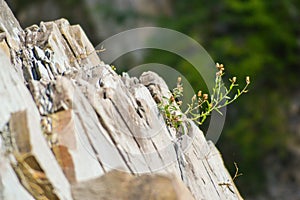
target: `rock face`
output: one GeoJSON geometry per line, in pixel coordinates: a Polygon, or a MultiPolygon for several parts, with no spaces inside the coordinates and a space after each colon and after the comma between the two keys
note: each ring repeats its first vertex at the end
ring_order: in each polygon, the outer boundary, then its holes
{"type": "Polygon", "coordinates": [[[176,176],[168,177],[160,175],[143,175],[136,177],[127,173],[118,171],[112,171],[99,178],[75,184],[72,187],[72,193],[75,200],[106,199],[128,199],[126,200],[137,199],[142,200],[155,199],[159,200],[168,199],[189,200],[194,199],[187,188],[184,185],[176,176]]]}
{"type": "Polygon", "coordinates": [[[189,120],[183,126],[186,131],[185,135],[178,135],[176,131],[166,125],[155,104],[161,97],[170,95],[167,86],[159,76],[152,72],[146,72],[139,78],[131,78],[127,75],[120,76],[108,65],[102,62],[80,26],[72,26],[64,19],[51,22],[41,22],[39,26],[35,25],[23,30],[18,23],[4,1],[0,0],[0,82],[0,92],[1,96],[0,117],[0,199],[92,199],[96,196],[101,199],[242,199],[224,165],[220,154],[213,144],[205,139],[204,134],[189,120]]]}

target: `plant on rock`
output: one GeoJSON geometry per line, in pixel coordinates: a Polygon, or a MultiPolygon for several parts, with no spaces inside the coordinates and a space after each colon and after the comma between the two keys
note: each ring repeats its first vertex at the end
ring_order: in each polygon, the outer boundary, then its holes
{"type": "Polygon", "coordinates": [[[250,83],[250,79],[248,75],[246,78],[246,82],[245,86],[241,89],[239,89],[239,85],[237,83],[237,78],[233,77],[229,79],[231,83],[228,89],[222,81],[223,74],[225,69],[223,64],[215,63],[218,70],[216,74],[215,84],[209,99],[209,94],[202,94],[201,90],[195,95],[191,98],[191,103],[187,104],[187,109],[183,112],[181,109],[182,101],[179,100],[183,95],[183,86],[181,81],[181,77],[178,77],[177,86],[172,90],[172,94],[169,98],[164,96],[162,102],[157,105],[159,109],[163,115],[166,122],[168,126],[174,127],[178,131],[184,121],[183,116],[185,115],[199,125],[202,125],[212,111],[216,111],[222,115],[220,109],[232,103],[239,98],[242,94],[247,93],[247,89],[250,83]],[[235,92],[232,91],[236,88],[235,92]],[[231,93],[235,93],[232,96],[231,93]]]}

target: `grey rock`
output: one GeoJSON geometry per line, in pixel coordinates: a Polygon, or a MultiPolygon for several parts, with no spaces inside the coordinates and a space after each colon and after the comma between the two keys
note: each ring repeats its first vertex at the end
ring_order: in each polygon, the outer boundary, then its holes
{"type": "Polygon", "coordinates": [[[224,165],[220,154],[213,144],[206,140],[201,130],[186,118],[184,125],[185,135],[166,125],[157,107],[157,103],[163,101],[163,96],[170,97],[171,93],[163,79],[153,72],[145,72],[139,78],[133,78],[126,75],[121,76],[100,60],[94,48],[79,25],[71,26],[67,20],[63,19],[52,22],[42,22],[23,31],[3,0],[0,0],[0,23],[9,42],[0,41],[0,91],[1,95],[0,116],[1,149],[0,160],[0,197],[4,199],[15,197],[22,199],[41,199],[45,197],[52,199],[77,199],[84,196],[91,197],[103,195],[97,189],[98,183],[103,186],[103,190],[113,195],[113,191],[120,189],[119,197],[126,193],[125,199],[147,199],[149,192],[167,187],[170,199],[177,195],[178,199],[185,199],[177,193],[177,187],[170,187],[176,181],[188,199],[192,199],[191,195],[196,199],[241,199],[240,195],[224,165]],[[123,177],[115,188],[109,184],[123,177]],[[124,172],[111,172],[120,176],[111,175],[110,171],[116,169],[124,172]],[[125,180],[127,190],[120,190],[125,180]],[[8,188],[16,188],[16,195],[8,188]],[[4,17],[12,19],[8,22],[4,22],[4,17]],[[73,197],[69,188],[72,183],[72,190],[73,197]]]}

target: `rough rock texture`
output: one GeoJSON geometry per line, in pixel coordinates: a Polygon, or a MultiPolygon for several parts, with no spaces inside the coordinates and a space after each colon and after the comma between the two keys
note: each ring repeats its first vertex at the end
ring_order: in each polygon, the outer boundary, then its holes
{"type": "Polygon", "coordinates": [[[118,171],[112,171],[99,178],[79,183],[72,186],[72,193],[75,200],[87,200],[91,199],[95,200],[99,199],[129,199],[127,200],[135,199],[142,200],[155,199],[159,200],[168,199],[189,200],[194,199],[187,188],[185,186],[176,176],[168,177],[160,175],[143,175],[136,177],[127,173],[118,171]]]}
{"type": "Polygon", "coordinates": [[[206,140],[202,132],[190,121],[186,120],[184,127],[186,134],[182,135],[166,125],[157,108],[157,102],[161,101],[161,97],[170,95],[167,86],[159,76],[151,72],[146,72],[139,78],[131,78],[127,75],[120,76],[108,65],[102,62],[80,26],[72,26],[64,19],[32,26],[23,30],[19,25],[4,1],[0,0],[0,72],[0,92],[1,96],[0,117],[0,199],[80,199],[84,196],[88,199],[94,199],[95,193],[112,189],[117,190],[125,184],[125,188],[115,198],[132,199],[187,199],[191,198],[200,199],[242,199],[224,165],[220,154],[213,144],[206,140]],[[94,181],[97,185],[88,189],[94,181]],[[109,172],[116,169],[124,172],[109,172]],[[183,193],[175,193],[171,191],[183,191],[183,193]],[[114,184],[110,187],[103,187],[108,184],[114,184]]]}

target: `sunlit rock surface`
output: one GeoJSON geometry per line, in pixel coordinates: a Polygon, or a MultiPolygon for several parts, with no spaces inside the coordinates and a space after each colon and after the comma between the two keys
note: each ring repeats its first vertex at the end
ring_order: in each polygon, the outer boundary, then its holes
{"type": "Polygon", "coordinates": [[[14,17],[4,1],[0,0],[0,95],[0,199],[82,199],[88,195],[101,197],[103,191],[118,199],[148,199],[157,194],[160,199],[242,199],[224,165],[220,154],[213,144],[206,140],[201,130],[190,121],[183,124],[186,133],[182,135],[166,125],[155,104],[164,96],[170,96],[169,91],[163,80],[154,72],[146,72],[137,78],[132,78],[125,74],[120,76],[108,65],[102,62],[83,31],[79,25],[70,25],[66,19],[49,22],[43,22],[23,30],[14,17]]]}

